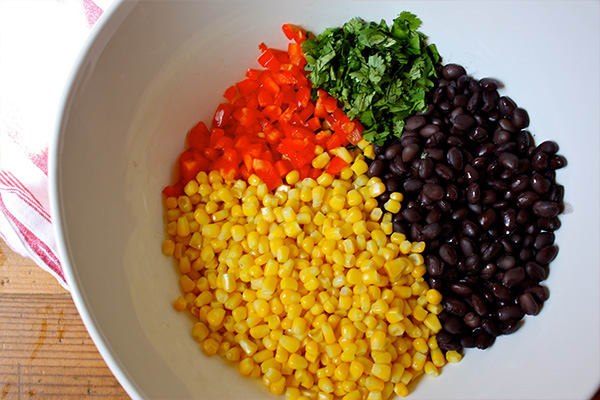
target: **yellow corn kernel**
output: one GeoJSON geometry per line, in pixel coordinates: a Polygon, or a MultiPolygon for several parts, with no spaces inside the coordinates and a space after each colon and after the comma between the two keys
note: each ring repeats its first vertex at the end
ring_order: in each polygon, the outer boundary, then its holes
{"type": "Polygon", "coordinates": [[[373,198],[368,198],[364,203],[364,209],[365,211],[370,213],[372,210],[376,208],[378,204],[377,200],[373,198]]]}
{"type": "Polygon", "coordinates": [[[181,311],[185,310],[187,306],[187,302],[184,298],[183,296],[179,296],[175,301],[173,304],[173,308],[174,307],[176,311],[181,311]]]}
{"type": "Polygon", "coordinates": [[[189,235],[190,235],[190,231],[189,222],[187,218],[188,217],[182,216],[177,219],[177,221],[176,232],[178,237],[185,237],[189,235]]]}
{"type": "Polygon", "coordinates": [[[375,158],[375,153],[372,145],[367,145],[363,150],[363,152],[364,156],[372,160],[376,159],[375,158]]]}
{"type": "Polygon", "coordinates": [[[326,167],[329,162],[331,158],[329,154],[326,152],[324,152],[314,157],[311,164],[313,168],[322,169],[326,167]]]}
{"type": "Polygon", "coordinates": [[[285,178],[286,182],[290,185],[294,185],[298,182],[300,175],[298,171],[297,170],[293,170],[289,172],[288,173],[285,178]]]}
{"type": "Polygon", "coordinates": [[[427,359],[427,357],[424,353],[416,352],[413,356],[412,368],[417,371],[418,371],[422,370],[427,359]]]}
{"type": "Polygon", "coordinates": [[[443,367],[446,363],[446,358],[445,358],[443,353],[442,352],[439,348],[435,349],[431,349],[431,359],[434,366],[439,367],[443,367]]]}
{"type": "Polygon", "coordinates": [[[370,343],[372,351],[373,350],[384,350],[386,345],[386,337],[384,332],[379,330],[374,332],[370,339],[370,343]]]}
{"type": "Polygon", "coordinates": [[[426,293],[426,298],[428,303],[433,304],[440,304],[442,299],[442,296],[440,292],[435,289],[429,289],[426,293]]]}
{"type": "Polygon", "coordinates": [[[408,396],[409,392],[407,387],[404,383],[400,382],[399,382],[394,385],[394,393],[395,393],[399,396],[404,397],[408,396]]]}
{"type": "Polygon", "coordinates": [[[175,244],[172,240],[168,239],[164,241],[163,241],[161,250],[164,255],[168,256],[172,256],[174,253],[175,248],[175,244]]]}
{"type": "Polygon", "coordinates": [[[457,363],[462,359],[462,355],[456,351],[455,350],[451,350],[451,351],[446,352],[446,360],[450,363],[457,363]]]}
{"type": "Polygon", "coordinates": [[[429,313],[423,321],[424,325],[434,333],[434,334],[439,332],[440,331],[442,327],[440,322],[436,314],[432,313],[429,313]]]}
{"type": "Polygon", "coordinates": [[[219,327],[222,323],[225,316],[225,310],[221,308],[215,308],[210,311],[207,315],[207,321],[211,326],[215,327],[219,327]]]}
{"type": "Polygon", "coordinates": [[[358,159],[354,161],[354,162],[350,168],[351,168],[353,172],[357,175],[362,175],[366,173],[368,169],[368,165],[367,164],[364,160],[358,159]]]}
{"type": "Polygon", "coordinates": [[[415,350],[422,353],[427,353],[429,349],[428,345],[427,344],[423,338],[417,338],[413,340],[412,344],[415,350]]]}
{"type": "Polygon", "coordinates": [[[322,186],[325,187],[326,187],[330,186],[333,182],[334,178],[331,174],[326,173],[322,173],[317,179],[317,183],[322,186]]]}
{"type": "Polygon", "coordinates": [[[209,356],[215,355],[217,352],[219,348],[219,342],[218,342],[214,339],[209,337],[202,342],[202,349],[205,354],[209,356]]]}
{"type": "Polygon", "coordinates": [[[438,369],[431,361],[427,361],[425,364],[424,368],[424,372],[428,375],[435,377],[439,376],[440,373],[438,369]]]}
{"type": "Polygon", "coordinates": [[[372,367],[371,372],[372,375],[384,381],[386,381],[390,379],[391,373],[391,365],[387,364],[379,364],[375,363],[372,367]]]}
{"type": "Polygon", "coordinates": [[[308,366],[308,362],[305,358],[298,354],[294,353],[290,355],[288,361],[288,366],[293,369],[295,370],[302,369],[306,369],[308,366]]]}
{"type": "Polygon", "coordinates": [[[417,320],[422,322],[423,321],[424,321],[428,314],[426,310],[421,307],[420,305],[416,305],[413,309],[412,316],[417,320]]]}
{"type": "Polygon", "coordinates": [[[384,381],[374,376],[368,376],[365,381],[364,385],[367,390],[371,392],[378,392],[383,390],[384,388],[384,381]]]}
{"type": "Polygon", "coordinates": [[[395,214],[399,212],[401,207],[401,203],[397,201],[390,198],[389,200],[384,203],[384,209],[389,212],[395,214]]]}
{"type": "Polygon", "coordinates": [[[428,304],[426,307],[429,312],[437,315],[443,310],[443,306],[440,304],[428,304]]]}
{"type": "Polygon", "coordinates": [[[344,181],[346,181],[352,178],[353,174],[354,174],[352,169],[349,167],[347,167],[343,169],[342,170],[340,173],[340,179],[344,181]]]}

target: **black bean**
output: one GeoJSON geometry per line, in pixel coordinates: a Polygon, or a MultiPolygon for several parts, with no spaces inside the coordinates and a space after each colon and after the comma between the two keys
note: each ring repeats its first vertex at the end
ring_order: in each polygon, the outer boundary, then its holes
{"type": "Polygon", "coordinates": [[[512,181],[510,187],[511,191],[518,193],[519,193],[528,188],[530,183],[530,178],[526,175],[519,175],[512,181]]]}
{"type": "Polygon", "coordinates": [[[485,141],[488,137],[488,133],[483,127],[479,126],[478,126],[469,134],[469,138],[474,141],[477,142],[481,142],[485,141]]]}
{"type": "Polygon", "coordinates": [[[393,160],[396,156],[396,155],[400,154],[403,148],[403,145],[399,143],[390,146],[386,148],[384,152],[385,158],[389,160],[393,160]]]}
{"type": "Polygon", "coordinates": [[[436,238],[437,237],[438,237],[441,232],[441,227],[439,223],[435,222],[434,222],[423,227],[422,232],[423,237],[427,240],[431,240],[436,238]]]}
{"type": "Polygon", "coordinates": [[[523,312],[528,315],[537,315],[539,312],[539,306],[535,300],[533,295],[530,293],[524,293],[518,297],[518,302],[523,312]]]}
{"type": "Polygon", "coordinates": [[[470,239],[466,237],[462,237],[459,241],[460,247],[462,252],[465,257],[468,257],[474,254],[476,249],[473,240],[470,239]]]}
{"type": "Polygon", "coordinates": [[[503,285],[509,288],[511,288],[521,282],[525,279],[525,270],[521,267],[515,267],[505,272],[502,281],[503,285]]]}
{"type": "Polygon", "coordinates": [[[506,118],[502,118],[499,120],[499,124],[502,129],[509,132],[516,132],[517,130],[513,124],[512,121],[506,118]]]}
{"type": "Polygon", "coordinates": [[[433,162],[430,158],[426,158],[422,160],[419,166],[418,173],[420,178],[425,179],[429,178],[433,172],[434,166],[433,162]]]}
{"type": "Polygon", "coordinates": [[[482,157],[490,155],[494,153],[495,147],[493,143],[485,143],[478,148],[476,154],[478,157],[482,157]]]}
{"type": "Polygon", "coordinates": [[[471,112],[475,111],[478,107],[480,103],[481,97],[481,93],[479,92],[474,92],[469,99],[468,99],[466,107],[469,112],[471,112]]]}
{"type": "Polygon", "coordinates": [[[404,162],[409,162],[413,160],[419,153],[420,152],[420,148],[418,144],[409,144],[409,145],[403,148],[401,153],[401,157],[404,162]]]}
{"type": "Polygon", "coordinates": [[[542,151],[550,155],[554,154],[558,152],[559,148],[556,142],[552,141],[544,141],[536,147],[536,151],[542,151]]]}
{"type": "Polygon", "coordinates": [[[446,64],[442,69],[442,75],[443,75],[445,79],[450,79],[454,80],[462,75],[466,74],[466,73],[465,69],[461,66],[457,64],[446,64]]]}
{"type": "Polygon", "coordinates": [[[481,322],[480,316],[473,312],[469,312],[465,314],[463,319],[465,324],[469,327],[472,328],[476,328],[480,326],[481,322]]]}
{"type": "Polygon", "coordinates": [[[446,351],[456,351],[461,349],[461,345],[459,341],[457,340],[452,340],[451,342],[439,345],[440,349],[446,351]]]}
{"type": "Polygon", "coordinates": [[[454,173],[451,168],[444,164],[440,163],[438,163],[435,167],[434,169],[437,175],[446,180],[452,180],[454,177],[454,173]]]}
{"type": "Polygon", "coordinates": [[[558,184],[553,186],[549,196],[549,200],[559,203],[562,203],[564,196],[564,187],[561,185],[559,185],[558,184]]]}
{"type": "Polygon", "coordinates": [[[442,214],[438,207],[433,207],[428,213],[425,218],[425,222],[428,224],[431,224],[439,221],[441,217],[442,214]]]}
{"type": "Polygon", "coordinates": [[[425,151],[425,152],[427,156],[428,157],[434,160],[439,161],[443,159],[444,155],[444,151],[441,149],[434,148],[430,148],[425,151]]]}
{"type": "Polygon", "coordinates": [[[494,343],[495,337],[482,330],[481,330],[476,334],[475,339],[475,344],[478,349],[482,349],[483,350],[489,347],[494,343]]]}
{"type": "Polygon", "coordinates": [[[502,223],[505,228],[509,230],[515,228],[517,224],[516,219],[517,213],[515,209],[509,208],[511,209],[503,210],[501,213],[502,223]]]}
{"type": "Polygon", "coordinates": [[[483,318],[481,325],[483,329],[483,331],[494,337],[498,336],[500,333],[498,326],[498,325],[494,319],[490,318],[483,318]]]}
{"type": "Polygon", "coordinates": [[[547,154],[543,152],[536,152],[533,156],[531,161],[531,165],[536,171],[541,172],[545,171],[548,167],[549,162],[549,158],[547,154]]]}
{"type": "Polygon", "coordinates": [[[458,261],[456,252],[454,248],[447,244],[443,244],[439,249],[438,252],[441,259],[446,263],[453,266],[456,265],[457,261],[458,261]]]}
{"type": "Polygon", "coordinates": [[[453,122],[453,126],[457,129],[464,131],[468,130],[476,125],[476,123],[475,119],[471,116],[467,114],[460,114],[455,117],[452,122],[453,122]]]}
{"type": "Polygon", "coordinates": [[[413,178],[404,181],[404,190],[407,192],[416,192],[420,190],[423,186],[423,181],[419,179],[413,178]]]}
{"type": "Polygon", "coordinates": [[[447,186],[446,193],[446,198],[451,201],[455,201],[458,200],[459,196],[458,188],[454,185],[450,184],[447,186]]]}
{"type": "Polygon", "coordinates": [[[430,184],[428,183],[423,186],[423,194],[433,201],[437,201],[441,200],[444,196],[445,193],[443,188],[439,185],[435,184],[430,184]]]}
{"type": "Polygon", "coordinates": [[[518,320],[508,320],[510,321],[505,321],[500,324],[500,329],[502,333],[502,334],[507,335],[513,333],[518,329],[520,324],[518,320]]]}
{"type": "Polygon", "coordinates": [[[499,145],[503,145],[510,142],[511,138],[511,133],[505,130],[498,130],[494,132],[493,139],[494,144],[499,145]]]}
{"type": "Polygon", "coordinates": [[[473,294],[471,297],[471,303],[475,312],[480,316],[485,316],[488,312],[488,308],[485,301],[481,296],[477,294],[473,294]]]}
{"type": "Polygon", "coordinates": [[[464,296],[470,295],[472,293],[472,289],[468,286],[460,283],[452,283],[454,284],[450,285],[450,290],[459,295],[464,296]]]}
{"type": "Polygon", "coordinates": [[[513,111],[512,115],[512,119],[514,126],[518,129],[523,129],[529,126],[529,116],[526,110],[525,110],[521,108],[517,108],[513,111]]]}
{"type": "Polygon", "coordinates": [[[482,260],[486,261],[490,261],[496,258],[502,250],[502,246],[498,243],[491,243],[484,251],[482,245],[482,255],[481,253],[482,260]]]}
{"type": "Polygon", "coordinates": [[[468,183],[471,183],[478,180],[479,178],[479,173],[472,165],[468,164],[464,167],[464,174],[465,178],[468,183]]]}
{"type": "Polygon", "coordinates": [[[525,289],[526,294],[527,293],[531,293],[540,303],[542,303],[548,299],[549,295],[547,288],[537,285],[535,286],[531,286],[525,289]]]}
{"type": "Polygon", "coordinates": [[[425,258],[428,273],[432,276],[440,276],[443,272],[444,270],[443,265],[437,257],[432,255],[427,255],[425,258]]]}
{"type": "Polygon", "coordinates": [[[558,251],[558,247],[554,245],[550,245],[545,247],[538,251],[535,258],[537,263],[544,265],[546,265],[556,258],[558,251]]]}
{"type": "Polygon", "coordinates": [[[444,322],[443,326],[445,330],[451,334],[460,334],[464,332],[466,327],[465,326],[462,320],[456,316],[452,315],[444,322]]]}
{"type": "Polygon", "coordinates": [[[467,209],[463,207],[461,208],[459,208],[452,213],[451,216],[452,220],[457,221],[459,221],[465,218],[468,214],[468,209],[467,209]]]}
{"type": "Polygon", "coordinates": [[[501,284],[497,283],[493,283],[491,287],[492,293],[495,297],[501,300],[506,301],[510,300],[513,298],[511,293],[510,290],[501,284]]]}
{"type": "Polygon", "coordinates": [[[557,216],[560,212],[560,208],[558,204],[554,202],[548,201],[544,201],[540,200],[533,204],[533,212],[537,215],[541,217],[548,218],[552,218],[557,216]]]}
{"type": "Polygon", "coordinates": [[[503,165],[506,168],[510,170],[516,170],[518,167],[518,157],[515,155],[511,153],[508,152],[504,152],[499,155],[498,160],[502,166],[503,165]]]}
{"type": "Polygon", "coordinates": [[[527,262],[525,269],[526,272],[529,277],[533,280],[537,282],[538,282],[542,281],[546,279],[546,271],[543,267],[538,264],[534,262],[527,262]]]}
{"type": "Polygon", "coordinates": [[[500,308],[497,312],[498,318],[501,321],[516,320],[520,320],[523,316],[523,312],[519,306],[514,305],[505,306],[500,308]]]}
{"type": "Polygon", "coordinates": [[[531,179],[531,186],[534,191],[540,194],[542,194],[546,193],[550,190],[551,184],[551,182],[539,173],[534,173],[531,179]]]}
{"type": "Polygon", "coordinates": [[[554,233],[550,232],[542,232],[537,235],[535,239],[534,246],[535,249],[538,250],[542,249],[542,248],[553,244],[555,240],[555,236],[554,233]]]}
{"type": "Polygon", "coordinates": [[[515,103],[511,98],[506,96],[503,96],[499,98],[497,105],[498,111],[503,115],[508,116],[512,114],[516,107],[515,103]]]}
{"type": "Polygon", "coordinates": [[[566,158],[560,155],[555,155],[550,159],[549,164],[550,168],[554,170],[562,168],[566,166],[567,162],[566,158]]]}
{"type": "Polygon", "coordinates": [[[481,109],[483,111],[487,113],[491,112],[496,106],[497,102],[499,98],[498,92],[494,90],[495,91],[484,91],[483,94],[483,105],[481,109]]]}
{"type": "Polygon", "coordinates": [[[420,127],[419,134],[425,138],[427,138],[431,137],[434,133],[439,132],[440,128],[436,125],[430,124],[420,127]]]}
{"type": "Polygon", "coordinates": [[[426,124],[426,120],[425,117],[416,115],[411,117],[410,117],[405,120],[405,130],[415,131],[420,128],[426,124]]]}
{"type": "Polygon", "coordinates": [[[414,208],[405,208],[405,209],[401,211],[401,215],[403,216],[406,221],[412,224],[418,222],[421,218],[421,216],[418,210],[414,208]]]}
{"type": "Polygon", "coordinates": [[[469,220],[464,220],[462,224],[462,232],[467,236],[472,237],[476,237],[479,231],[478,226],[478,225],[473,222],[469,220]]]}
{"type": "Polygon", "coordinates": [[[478,203],[480,199],[481,194],[480,187],[477,183],[471,183],[466,190],[466,197],[468,202],[472,204],[478,203]]]}
{"type": "Polygon", "coordinates": [[[492,91],[497,89],[498,87],[498,83],[499,82],[494,79],[490,78],[483,78],[479,80],[479,85],[486,91],[492,91]]]}
{"type": "Polygon", "coordinates": [[[538,194],[532,191],[525,191],[520,194],[517,198],[516,202],[519,207],[524,208],[522,207],[527,207],[533,205],[539,198],[538,194]]]}
{"type": "Polygon", "coordinates": [[[381,160],[376,160],[371,163],[367,172],[368,177],[378,176],[382,173],[385,167],[385,163],[381,160]]]}
{"type": "Polygon", "coordinates": [[[481,261],[479,255],[475,254],[472,254],[465,259],[464,264],[468,272],[476,272],[480,269],[481,265],[481,261]]]}
{"type": "Polygon", "coordinates": [[[454,168],[456,170],[462,170],[464,163],[463,155],[459,148],[457,147],[453,147],[448,150],[447,157],[448,164],[454,168]]]}
{"type": "Polygon", "coordinates": [[[443,300],[443,305],[445,310],[450,313],[461,317],[465,315],[467,311],[467,305],[463,301],[453,298],[448,297],[443,300]]]}
{"type": "Polygon", "coordinates": [[[514,256],[510,255],[506,255],[504,256],[503,256],[498,259],[497,266],[503,270],[508,270],[514,268],[516,264],[516,260],[514,256]]]}

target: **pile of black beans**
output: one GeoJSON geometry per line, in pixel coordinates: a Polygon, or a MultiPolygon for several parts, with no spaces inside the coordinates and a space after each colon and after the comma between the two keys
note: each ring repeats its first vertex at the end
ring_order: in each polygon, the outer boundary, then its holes
{"type": "Polygon", "coordinates": [[[448,64],[440,68],[440,78],[432,92],[427,111],[407,118],[402,136],[382,146],[375,146],[376,159],[371,162],[368,175],[381,177],[388,191],[379,198],[383,205],[391,192],[404,192],[403,209],[393,217],[394,230],[405,234],[411,241],[426,241],[425,259],[429,286],[442,292],[444,310],[439,315],[443,328],[437,335],[439,346],[445,350],[458,350],[464,347],[488,348],[498,335],[514,333],[525,314],[535,315],[548,297],[548,290],[539,283],[547,278],[548,265],[557,255],[554,231],[560,227],[558,216],[563,210],[564,187],[555,182],[555,170],[566,166],[566,159],[557,153],[558,145],[550,140],[535,146],[531,133],[524,129],[529,125],[528,113],[511,99],[498,93],[499,82],[489,78],[477,80],[467,75],[463,66],[448,64]]]}

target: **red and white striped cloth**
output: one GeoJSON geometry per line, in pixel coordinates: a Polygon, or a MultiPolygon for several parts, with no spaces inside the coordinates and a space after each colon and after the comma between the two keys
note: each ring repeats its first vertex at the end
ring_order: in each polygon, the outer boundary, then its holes
{"type": "Polygon", "coordinates": [[[2,0],[0,4],[0,237],[16,252],[35,261],[37,265],[49,272],[67,289],[67,285],[57,253],[50,212],[48,189],[48,144],[55,126],[59,101],[75,59],[91,28],[95,24],[110,0],[2,0]]]}

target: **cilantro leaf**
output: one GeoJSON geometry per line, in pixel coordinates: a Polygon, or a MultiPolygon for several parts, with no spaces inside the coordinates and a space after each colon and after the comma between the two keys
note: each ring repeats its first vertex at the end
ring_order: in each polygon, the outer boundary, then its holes
{"type": "Polygon", "coordinates": [[[359,18],[354,18],[348,21],[340,28],[329,28],[315,38],[303,42],[302,47],[307,61],[306,70],[314,87],[324,89],[341,103],[343,110],[352,118],[358,118],[365,128],[363,136],[368,142],[381,144],[391,136],[400,137],[404,128],[404,119],[416,112],[426,110],[426,97],[437,77],[436,68],[440,64],[441,58],[434,44],[428,44],[425,35],[417,31],[422,22],[417,16],[404,10],[389,26],[384,19],[378,23],[365,21],[359,18]]]}

